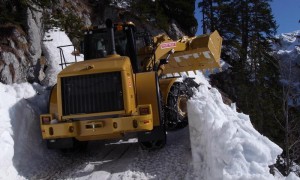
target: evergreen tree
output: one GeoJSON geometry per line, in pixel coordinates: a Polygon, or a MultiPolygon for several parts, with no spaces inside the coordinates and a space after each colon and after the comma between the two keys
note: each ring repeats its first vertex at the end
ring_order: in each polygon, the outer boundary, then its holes
{"type": "Polygon", "coordinates": [[[223,43],[222,58],[231,64],[234,64],[234,61],[238,59],[240,55],[238,51],[240,48],[240,31],[237,13],[236,10],[240,7],[236,7],[236,3],[232,0],[203,0],[199,2],[198,6],[201,10],[202,16],[202,23],[203,33],[213,32],[214,30],[218,30],[221,35],[223,39],[223,43]]]}
{"type": "Polygon", "coordinates": [[[212,32],[217,28],[220,23],[219,22],[220,19],[218,18],[221,18],[220,13],[224,11],[220,10],[224,7],[226,7],[222,5],[225,4],[230,0],[223,0],[225,1],[219,0],[203,0],[199,2],[198,7],[201,8],[202,16],[202,21],[203,33],[212,32]]]}
{"type": "Polygon", "coordinates": [[[231,92],[227,92],[236,101],[240,109],[251,116],[252,121],[255,127],[261,132],[277,142],[279,142],[279,128],[276,128],[275,115],[279,116],[278,114],[280,106],[279,99],[274,98],[280,93],[278,63],[272,55],[271,40],[276,32],[276,24],[269,4],[270,0],[228,0],[224,1],[216,0],[203,0],[198,4],[204,17],[202,26],[208,31],[218,30],[223,38],[222,59],[229,63],[232,67],[230,71],[232,86],[231,92]]]}

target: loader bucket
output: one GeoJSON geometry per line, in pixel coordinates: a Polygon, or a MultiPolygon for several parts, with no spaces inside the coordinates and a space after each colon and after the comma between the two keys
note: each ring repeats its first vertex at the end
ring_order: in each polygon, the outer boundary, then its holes
{"type": "Polygon", "coordinates": [[[184,72],[191,71],[212,69],[216,68],[220,68],[220,58],[222,42],[222,38],[216,30],[212,33],[207,35],[198,36],[194,38],[189,39],[189,41],[187,49],[183,51],[178,51],[171,55],[168,61],[168,63],[161,67],[162,74],[171,74],[184,72]]]}

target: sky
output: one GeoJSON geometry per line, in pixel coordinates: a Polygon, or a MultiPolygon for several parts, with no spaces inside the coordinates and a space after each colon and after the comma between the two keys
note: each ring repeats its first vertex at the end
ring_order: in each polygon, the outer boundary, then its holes
{"type": "MultiPolygon", "coordinates": [[[[296,30],[300,30],[300,23],[298,22],[300,19],[300,0],[274,0],[271,2],[271,6],[273,14],[278,26],[277,33],[278,34],[290,32],[292,32],[296,30]]],[[[196,34],[200,34],[202,33],[201,20],[200,9],[196,7],[199,1],[200,0],[196,0],[196,6],[195,15],[198,21],[198,30],[196,34]]]]}
{"type": "Polygon", "coordinates": [[[300,16],[300,0],[273,0],[273,2],[271,4],[272,11],[276,21],[279,26],[277,30],[278,35],[279,34],[282,33],[291,32],[296,30],[300,30],[300,22],[299,24],[300,16]]]}

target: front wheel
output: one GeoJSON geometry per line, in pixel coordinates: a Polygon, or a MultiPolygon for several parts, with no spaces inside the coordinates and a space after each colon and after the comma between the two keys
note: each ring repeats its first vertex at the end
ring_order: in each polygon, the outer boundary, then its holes
{"type": "Polygon", "coordinates": [[[168,95],[167,103],[165,112],[166,124],[168,130],[173,130],[183,128],[187,126],[188,124],[187,103],[188,99],[193,95],[192,89],[192,87],[188,85],[190,84],[185,82],[175,82],[172,86],[168,95]]]}

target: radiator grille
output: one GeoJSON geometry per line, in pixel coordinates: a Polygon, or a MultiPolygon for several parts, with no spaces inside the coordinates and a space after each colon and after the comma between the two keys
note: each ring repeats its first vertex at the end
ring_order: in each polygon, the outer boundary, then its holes
{"type": "Polygon", "coordinates": [[[122,87],[121,76],[121,72],[111,72],[107,73],[103,73],[87,75],[76,76],[68,77],[64,77],[61,79],[62,87],[62,105],[63,115],[82,114],[95,113],[113,111],[123,110],[124,108],[122,87]]]}

